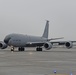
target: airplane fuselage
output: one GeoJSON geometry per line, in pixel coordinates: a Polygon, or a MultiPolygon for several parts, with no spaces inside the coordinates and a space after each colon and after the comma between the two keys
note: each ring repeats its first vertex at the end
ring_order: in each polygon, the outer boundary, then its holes
{"type": "Polygon", "coordinates": [[[46,42],[48,40],[46,38],[42,37],[34,36],[28,35],[16,34],[10,34],[6,36],[4,40],[4,42],[10,46],[19,47],[26,47],[27,42],[28,43],[31,44],[33,42],[46,42]]]}
{"type": "Polygon", "coordinates": [[[25,49],[25,47],[36,47],[36,51],[42,51],[43,46],[46,50],[50,50],[51,49],[53,44],[56,43],[58,43],[59,46],[60,44],[65,45],[68,49],[71,48],[72,48],[73,44],[73,42],[76,42],[76,41],[62,42],[56,41],[58,42],[51,42],[50,40],[60,39],[61,38],[48,39],[48,35],[49,25],[49,21],[47,20],[45,28],[42,36],[41,37],[39,36],[23,35],[24,34],[11,34],[7,35],[4,39],[4,41],[0,41],[0,48],[3,49],[7,48],[9,45],[11,47],[11,51],[14,51],[14,47],[18,47],[18,51],[24,51],[25,49]]]}

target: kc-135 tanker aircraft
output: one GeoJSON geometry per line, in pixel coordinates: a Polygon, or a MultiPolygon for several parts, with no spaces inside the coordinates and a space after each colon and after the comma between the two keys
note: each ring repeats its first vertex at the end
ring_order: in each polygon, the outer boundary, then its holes
{"type": "Polygon", "coordinates": [[[46,24],[43,35],[41,36],[33,36],[29,35],[17,34],[11,34],[7,35],[4,39],[4,41],[0,41],[0,48],[3,49],[7,48],[9,45],[11,49],[11,51],[14,51],[14,48],[17,47],[18,47],[18,51],[24,51],[25,49],[25,47],[36,47],[36,51],[42,51],[43,46],[46,50],[50,50],[52,47],[54,43],[58,43],[58,45],[64,45],[68,48],[72,48],[73,46],[73,42],[76,42],[76,41],[61,41],[51,42],[51,40],[63,39],[61,38],[55,38],[51,39],[53,38],[49,39],[48,38],[48,34],[49,26],[49,22],[47,19],[46,24]]]}

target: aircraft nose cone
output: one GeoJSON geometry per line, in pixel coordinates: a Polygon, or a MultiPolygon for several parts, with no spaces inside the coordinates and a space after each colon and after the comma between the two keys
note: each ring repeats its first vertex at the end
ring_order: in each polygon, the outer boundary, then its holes
{"type": "Polygon", "coordinates": [[[4,41],[7,45],[8,43],[11,38],[5,38],[4,41]]]}
{"type": "Polygon", "coordinates": [[[4,39],[4,41],[7,45],[9,41],[9,40],[4,39]]]}

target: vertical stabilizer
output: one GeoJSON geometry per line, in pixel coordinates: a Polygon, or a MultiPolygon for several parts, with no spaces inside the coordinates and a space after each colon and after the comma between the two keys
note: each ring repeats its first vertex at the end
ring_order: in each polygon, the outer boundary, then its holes
{"type": "Polygon", "coordinates": [[[42,37],[47,38],[48,38],[48,34],[49,28],[49,21],[47,19],[45,29],[42,37]]]}

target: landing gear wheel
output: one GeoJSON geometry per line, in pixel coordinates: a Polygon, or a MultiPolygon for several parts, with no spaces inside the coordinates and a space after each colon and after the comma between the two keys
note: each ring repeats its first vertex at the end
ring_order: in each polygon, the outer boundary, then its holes
{"type": "Polygon", "coordinates": [[[24,48],[23,47],[19,47],[18,50],[19,51],[24,51],[24,48]]]}
{"type": "Polygon", "coordinates": [[[14,47],[13,48],[12,46],[11,51],[14,51],[14,47]]]}
{"type": "Polygon", "coordinates": [[[40,48],[36,48],[36,51],[42,51],[42,48],[38,47],[40,48]]]}
{"type": "Polygon", "coordinates": [[[24,48],[22,48],[21,51],[24,51],[24,48]]]}
{"type": "Polygon", "coordinates": [[[11,49],[11,51],[14,51],[14,49],[11,49]]]}

